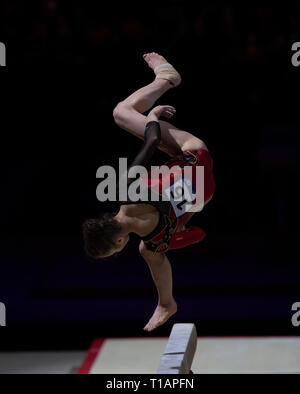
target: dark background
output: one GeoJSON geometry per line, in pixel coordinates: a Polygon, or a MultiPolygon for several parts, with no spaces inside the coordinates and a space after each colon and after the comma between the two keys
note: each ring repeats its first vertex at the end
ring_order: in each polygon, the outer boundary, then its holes
{"type": "MultiPolygon", "coordinates": [[[[299,335],[300,331],[291,325],[292,303],[300,301],[299,232],[299,88],[297,84],[300,70],[291,65],[291,45],[300,39],[300,0],[265,5],[260,2],[168,1],[149,3],[56,0],[32,1],[1,0],[0,39],[7,47],[7,67],[0,70],[1,120],[0,297],[7,307],[7,328],[1,328],[1,349],[86,348],[95,337],[118,336],[168,336],[173,322],[196,322],[198,335],[299,335]],[[173,268],[175,297],[180,310],[170,321],[149,335],[142,330],[156,307],[156,293],[148,268],[137,252],[138,238],[132,236],[132,242],[118,258],[105,262],[91,262],[84,255],[81,231],[82,220],[110,207],[96,201],[96,169],[103,164],[116,165],[119,157],[133,158],[142,143],[114,124],[112,113],[114,106],[132,92],[152,80],[153,74],[142,59],[142,54],[154,51],[162,54],[182,73],[183,83],[177,88],[168,92],[158,103],[174,105],[178,111],[173,124],[198,136],[206,142],[214,159],[214,170],[217,187],[213,201],[191,221],[204,228],[208,235],[201,244],[168,254],[173,268]]],[[[157,151],[152,164],[163,163],[167,156],[157,151]]]]}

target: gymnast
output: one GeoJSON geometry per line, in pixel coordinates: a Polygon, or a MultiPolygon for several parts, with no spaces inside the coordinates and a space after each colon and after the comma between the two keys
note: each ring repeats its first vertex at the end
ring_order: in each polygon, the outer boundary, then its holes
{"type": "MultiPolygon", "coordinates": [[[[137,202],[125,201],[119,205],[119,212],[115,213],[107,212],[96,218],[86,220],[83,224],[83,234],[86,253],[94,259],[99,259],[114,255],[122,250],[129,240],[130,233],[135,233],[140,237],[139,252],[148,265],[158,292],[158,304],[151,318],[143,330],[150,331],[165,323],[177,310],[177,305],[173,295],[172,272],[170,263],[165,253],[165,251],[182,248],[200,241],[205,237],[205,233],[201,228],[194,226],[187,228],[185,226],[195,212],[187,211],[179,215],[171,201],[161,201],[137,202]]],[[[171,118],[176,112],[175,108],[169,105],[160,105],[153,108],[146,117],[145,114],[164,93],[180,84],[181,78],[175,68],[163,57],[154,52],[143,55],[145,61],[155,74],[155,78],[153,82],[135,92],[115,107],[113,114],[116,124],[121,128],[144,140],[143,146],[131,166],[141,165],[146,166],[157,147],[171,157],[164,165],[169,167],[198,166],[204,166],[204,206],[210,201],[213,195],[215,186],[212,168],[212,159],[205,144],[202,140],[188,132],[179,129],[168,122],[160,119],[160,117],[171,118]]]]}

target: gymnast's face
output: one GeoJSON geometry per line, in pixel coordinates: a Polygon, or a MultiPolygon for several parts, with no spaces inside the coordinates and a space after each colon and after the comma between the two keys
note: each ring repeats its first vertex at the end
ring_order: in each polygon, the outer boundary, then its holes
{"type": "Polygon", "coordinates": [[[129,240],[129,235],[127,234],[125,235],[117,235],[115,243],[116,243],[116,247],[110,250],[110,252],[106,255],[102,257],[109,257],[121,252],[125,247],[127,244],[129,240]]]}
{"type": "Polygon", "coordinates": [[[117,237],[117,241],[116,242],[117,246],[115,252],[113,253],[117,253],[124,249],[124,248],[127,244],[129,240],[129,234],[125,234],[127,235],[124,235],[117,237]]]}

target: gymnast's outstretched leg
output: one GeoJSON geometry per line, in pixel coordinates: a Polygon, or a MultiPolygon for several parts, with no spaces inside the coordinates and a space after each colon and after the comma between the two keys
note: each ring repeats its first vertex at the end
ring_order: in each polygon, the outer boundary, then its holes
{"type": "Polygon", "coordinates": [[[177,305],[173,295],[173,291],[172,270],[171,265],[167,257],[164,253],[155,253],[155,254],[147,249],[143,241],[141,241],[139,248],[140,253],[148,265],[149,268],[158,293],[158,304],[150,320],[144,328],[145,331],[151,331],[166,322],[171,316],[177,312],[177,305]]]}

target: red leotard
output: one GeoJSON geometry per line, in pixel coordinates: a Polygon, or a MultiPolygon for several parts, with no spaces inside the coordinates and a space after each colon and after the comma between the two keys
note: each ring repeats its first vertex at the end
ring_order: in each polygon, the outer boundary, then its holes
{"type": "MultiPolygon", "coordinates": [[[[170,201],[150,201],[149,203],[157,208],[160,213],[160,219],[158,224],[154,231],[150,234],[142,238],[147,248],[152,251],[157,252],[163,252],[177,248],[176,243],[176,234],[187,235],[185,242],[181,236],[177,238],[181,245],[179,247],[183,247],[190,243],[197,242],[206,236],[203,231],[197,227],[186,233],[176,233],[176,229],[180,227],[181,224],[188,212],[180,214],[178,209],[174,208],[170,201]]],[[[208,151],[203,149],[186,151],[179,155],[171,159],[164,165],[170,168],[177,166],[181,168],[188,166],[192,166],[192,185],[196,186],[196,166],[204,166],[204,203],[212,198],[215,188],[215,183],[213,175],[213,164],[212,159],[208,151]]],[[[161,194],[163,182],[161,178],[157,179],[148,178],[147,183],[149,189],[154,189],[161,194]]],[[[175,178],[171,176],[171,185],[175,178]]]]}

